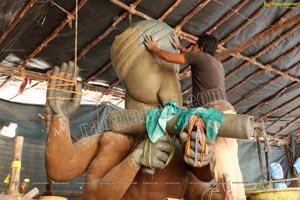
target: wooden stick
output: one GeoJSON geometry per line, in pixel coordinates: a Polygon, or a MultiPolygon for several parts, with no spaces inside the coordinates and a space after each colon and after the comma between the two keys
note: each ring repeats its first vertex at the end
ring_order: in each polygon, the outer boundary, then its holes
{"type": "Polygon", "coordinates": [[[0,44],[4,41],[7,36],[14,28],[20,21],[25,15],[32,7],[36,1],[37,0],[30,0],[23,10],[20,13],[10,24],[7,28],[2,34],[0,37],[0,44]]]}
{"type": "Polygon", "coordinates": [[[176,7],[183,1],[181,0],[176,0],[176,1],[162,16],[158,19],[161,21],[163,21],[176,7]]]}
{"type": "Polygon", "coordinates": [[[18,188],[19,188],[20,180],[21,163],[22,157],[22,152],[24,140],[24,137],[22,136],[16,136],[14,146],[14,155],[12,165],[11,174],[11,178],[9,186],[8,192],[7,192],[9,195],[16,196],[20,195],[18,188]]]}
{"type": "Polygon", "coordinates": [[[108,62],[108,63],[101,68],[101,69],[91,76],[86,79],[83,83],[86,84],[90,81],[97,77],[101,74],[111,66],[111,62],[108,62]]]}
{"type": "Polygon", "coordinates": [[[129,13],[127,12],[123,12],[114,22],[107,30],[96,38],[90,43],[84,47],[81,51],[78,56],[78,59],[81,59],[89,50],[95,46],[106,37],[109,33],[113,31],[118,24],[125,18],[127,17],[129,13]]]}
{"type": "MultiPolygon", "coordinates": [[[[27,63],[40,52],[43,48],[47,46],[48,43],[54,39],[55,39],[58,34],[58,33],[62,31],[66,24],[68,24],[71,19],[68,15],[60,24],[60,25],[55,28],[54,32],[49,35],[51,36],[49,36],[45,39],[43,41],[30,55],[26,58],[20,67],[20,68],[24,68],[27,63]]],[[[87,0],[81,0],[78,6],[78,10],[80,10],[87,2],[87,0]]],[[[70,14],[73,16],[76,14],[76,8],[74,8],[70,14]]]]}
{"type": "Polygon", "coordinates": [[[185,16],[183,20],[177,25],[175,29],[177,30],[181,30],[182,26],[185,24],[196,14],[212,0],[204,0],[204,1],[199,3],[187,16],[185,16]]]}

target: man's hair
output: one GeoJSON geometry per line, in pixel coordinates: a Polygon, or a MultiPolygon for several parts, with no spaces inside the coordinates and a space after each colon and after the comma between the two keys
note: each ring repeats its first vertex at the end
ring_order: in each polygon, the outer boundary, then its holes
{"type": "Polygon", "coordinates": [[[198,46],[203,48],[203,52],[206,53],[207,53],[213,56],[216,52],[217,47],[218,43],[218,41],[214,36],[206,34],[203,34],[199,36],[198,42],[198,46]]]}

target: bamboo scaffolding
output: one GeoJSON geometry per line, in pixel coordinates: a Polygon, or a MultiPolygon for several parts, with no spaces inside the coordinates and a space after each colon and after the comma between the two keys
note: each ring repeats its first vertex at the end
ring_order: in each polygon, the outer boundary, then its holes
{"type": "MultiPolygon", "coordinates": [[[[26,64],[34,57],[45,47],[46,47],[48,43],[57,37],[58,33],[60,33],[63,29],[65,26],[71,19],[68,15],[60,24],[60,25],[55,28],[54,32],[53,32],[45,39],[43,41],[31,54],[27,57],[21,65],[21,66],[19,67],[24,69],[26,64]]],[[[81,0],[79,4],[78,5],[78,12],[87,2],[87,0],[81,0]]],[[[73,16],[76,14],[76,8],[75,8],[71,11],[70,15],[73,16]]]]}
{"type": "Polygon", "coordinates": [[[248,0],[244,0],[240,3],[239,3],[233,8],[228,13],[221,17],[221,19],[216,22],[212,27],[211,26],[207,32],[206,30],[206,34],[210,34],[209,35],[213,32],[226,21],[235,14],[245,5],[249,2],[248,0]]]}
{"type": "Polygon", "coordinates": [[[295,86],[298,83],[296,82],[292,82],[292,83],[283,88],[270,97],[262,101],[255,106],[245,112],[245,114],[248,114],[255,110],[257,108],[261,106],[267,105],[272,101],[276,99],[288,89],[295,86]]]}
{"type": "MultiPolygon", "coordinates": [[[[266,46],[261,49],[253,55],[254,58],[258,58],[260,56],[269,49],[273,47],[280,42],[286,37],[294,32],[299,29],[300,25],[300,24],[296,24],[296,25],[292,27],[281,36],[278,37],[266,46]]],[[[225,77],[226,80],[235,74],[240,71],[246,66],[250,63],[246,61],[247,62],[245,62],[227,74],[225,77]]],[[[232,56],[231,58],[233,58],[232,56]]]]}
{"type": "Polygon", "coordinates": [[[292,17],[284,22],[280,23],[279,22],[273,25],[266,29],[261,33],[257,35],[249,40],[245,42],[230,49],[224,49],[222,52],[215,56],[218,59],[220,59],[225,56],[235,54],[238,52],[240,52],[246,48],[255,44],[259,41],[284,28],[290,25],[292,25],[300,22],[300,14],[299,14],[292,17]]]}
{"type": "MultiPolygon", "coordinates": [[[[262,85],[258,88],[254,90],[247,95],[241,99],[233,103],[234,106],[243,101],[247,100],[256,94],[270,85],[281,78],[282,76],[280,75],[278,75],[276,76],[267,82],[266,84],[262,85]]],[[[287,73],[290,71],[291,71],[296,68],[300,65],[300,62],[299,62],[295,64],[291,67],[284,71],[282,72],[287,73]]]]}
{"type": "MultiPolygon", "coordinates": [[[[265,70],[263,69],[259,69],[249,75],[237,84],[236,85],[232,87],[225,91],[228,93],[229,93],[235,90],[247,82],[255,76],[259,74],[265,70]]],[[[279,61],[285,58],[291,54],[300,47],[300,45],[297,45],[281,55],[281,56],[278,57],[271,62],[265,65],[267,65],[272,66],[279,61]]],[[[247,63],[248,65],[248,62],[244,62],[247,63]]]]}
{"type": "Polygon", "coordinates": [[[267,127],[265,128],[268,129],[274,125],[274,124],[278,122],[285,117],[288,116],[297,110],[300,109],[300,105],[296,107],[283,115],[276,120],[273,121],[275,122],[273,122],[267,127]]]}
{"type": "Polygon", "coordinates": [[[261,116],[255,119],[255,122],[257,122],[264,118],[269,116],[275,112],[279,110],[285,106],[296,100],[296,99],[300,97],[300,95],[298,95],[293,98],[284,103],[277,107],[267,112],[261,116]]]}
{"type": "Polygon", "coordinates": [[[161,21],[163,21],[177,6],[178,8],[178,5],[183,1],[181,0],[176,0],[176,1],[162,16],[158,19],[161,21]]]}
{"type": "Polygon", "coordinates": [[[300,117],[298,117],[294,119],[288,123],[287,124],[287,125],[275,133],[275,135],[276,137],[286,130],[288,129],[286,128],[288,128],[294,124],[296,123],[296,121],[300,119],[300,117]]]}
{"type": "Polygon", "coordinates": [[[0,39],[0,44],[2,43],[9,34],[14,28],[21,20],[25,15],[33,6],[35,4],[36,0],[30,0],[24,8],[19,14],[10,24],[5,31],[1,34],[0,39]]]}

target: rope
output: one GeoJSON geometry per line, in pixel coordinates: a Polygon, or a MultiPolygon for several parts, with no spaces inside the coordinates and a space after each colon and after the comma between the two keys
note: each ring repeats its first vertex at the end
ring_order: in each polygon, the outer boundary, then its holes
{"type": "Polygon", "coordinates": [[[69,19],[70,20],[74,19],[74,18],[71,13],[70,13],[62,7],[52,0],[50,0],[51,3],[59,9],[65,13],[66,13],[69,19]]]}
{"type": "Polygon", "coordinates": [[[195,125],[197,126],[196,136],[195,149],[195,153],[194,166],[197,167],[198,160],[198,141],[199,141],[201,145],[200,160],[200,167],[202,166],[204,161],[204,157],[208,155],[208,147],[206,143],[205,128],[205,124],[202,118],[195,115],[193,115],[189,118],[188,127],[188,133],[185,150],[185,155],[186,157],[190,157],[190,153],[191,137],[192,131],[195,125]]]}
{"type": "MultiPolygon", "coordinates": [[[[74,72],[74,77],[76,77],[78,72],[77,71],[77,59],[78,61],[77,55],[78,47],[77,49],[78,43],[78,0],[76,0],[76,4],[75,13],[76,13],[75,20],[75,40],[74,55],[74,63],[75,67],[74,72]]],[[[77,77],[75,80],[75,88],[77,85],[77,77]]]]}
{"type": "Polygon", "coordinates": [[[53,90],[65,92],[70,93],[78,94],[82,95],[82,93],[80,92],[75,91],[71,90],[67,90],[58,88],[54,88],[48,87],[47,90],[53,90]]]}
{"type": "Polygon", "coordinates": [[[212,200],[213,196],[213,193],[219,193],[218,188],[217,189],[216,185],[214,185],[210,187],[204,191],[201,195],[201,200],[204,200],[205,196],[206,193],[210,191],[209,195],[208,196],[208,200],[212,200]]]}
{"type": "MultiPolygon", "coordinates": [[[[153,144],[150,140],[149,138],[148,138],[145,144],[144,148],[143,157],[141,161],[142,164],[146,166],[149,165],[150,168],[153,169],[152,166],[152,157],[153,151],[152,153],[153,148],[153,144]]],[[[175,153],[175,138],[173,138],[167,133],[166,133],[168,140],[171,145],[171,152],[166,162],[165,166],[167,166],[171,161],[175,153]]]]}

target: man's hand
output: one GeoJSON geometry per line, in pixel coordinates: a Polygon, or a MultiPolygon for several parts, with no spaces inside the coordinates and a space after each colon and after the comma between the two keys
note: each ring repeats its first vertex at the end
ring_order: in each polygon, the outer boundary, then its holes
{"type": "Polygon", "coordinates": [[[77,110],[80,105],[81,97],[82,96],[81,91],[81,85],[79,84],[75,85],[75,81],[74,77],[78,77],[74,75],[75,67],[73,62],[69,61],[68,63],[62,63],[61,67],[55,66],[52,73],[50,77],[49,84],[47,90],[47,100],[52,111],[54,115],[63,115],[68,118],[77,110]]]}
{"type": "MultiPolygon", "coordinates": [[[[187,164],[194,167],[202,167],[210,163],[211,158],[214,150],[214,144],[206,138],[206,144],[208,149],[207,152],[209,154],[205,155],[205,152],[201,153],[202,147],[204,147],[200,144],[199,140],[196,141],[196,133],[194,130],[191,134],[190,150],[190,154],[189,156],[185,155],[185,158],[184,158],[187,164]],[[197,142],[197,152],[196,149],[196,144],[197,142]],[[196,153],[197,155],[196,160],[195,157],[196,153]]],[[[180,139],[181,143],[186,143],[188,134],[186,132],[182,132],[181,134],[180,132],[180,139]]]]}
{"type": "Polygon", "coordinates": [[[172,46],[176,49],[180,49],[180,51],[182,47],[183,48],[178,39],[178,37],[177,37],[175,32],[170,32],[170,34],[169,35],[172,46]]]}
{"type": "Polygon", "coordinates": [[[144,35],[144,44],[147,48],[147,49],[151,51],[156,48],[158,48],[158,44],[154,41],[152,36],[144,35]]]}

